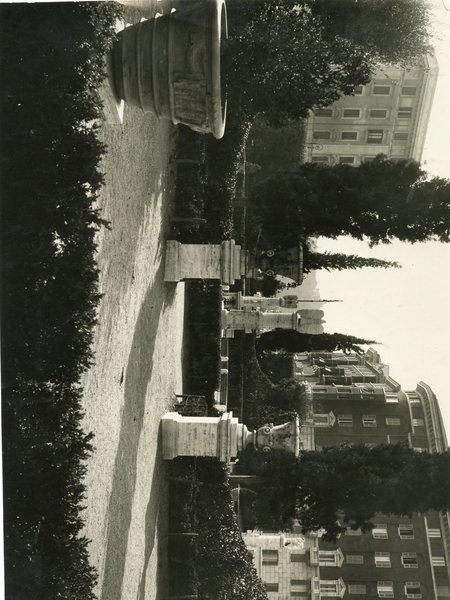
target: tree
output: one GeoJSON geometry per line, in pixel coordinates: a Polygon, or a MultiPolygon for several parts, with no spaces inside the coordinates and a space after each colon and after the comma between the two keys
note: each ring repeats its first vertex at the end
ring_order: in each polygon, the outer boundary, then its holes
{"type": "Polygon", "coordinates": [[[314,270],[321,270],[323,269],[328,271],[333,270],[356,269],[365,267],[378,268],[399,268],[400,266],[397,262],[381,260],[374,258],[368,258],[340,253],[323,252],[323,253],[316,252],[306,249],[303,256],[304,258],[303,269],[304,273],[308,273],[314,270]]]}
{"type": "Polygon", "coordinates": [[[263,3],[245,25],[234,31],[230,26],[230,36],[223,59],[223,70],[228,92],[230,106],[245,110],[249,116],[264,115],[271,125],[279,126],[291,118],[295,119],[306,118],[309,107],[330,105],[342,95],[351,94],[355,86],[369,81],[371,70],[365,54],[348,39],[336,37],[325,39],[322,24],[310,11],[301,6],[293,9],[289,4],[273,6],[263,3]]]}
{"type": "Polygon", "coordinates": [[[363,353],[361,345],[375,344],[378,342],[340,333],[306,334],[292,330],[282,329],[275,329],[262,334],[257,343],[259,352],[266,350],[283,350],[294,353],[299,352],[324,351],[328,352],[337,351],[363,353]]]}
{"type": "Polygon", "coordinates": [[[293,373],[294,367],[293,354],[284,350],[279,350],[275,351],[263,351],[258,354],[257,359],[262,371],[274,382],[280,383],[283,380],[287,378],[291,378],[293,373]]]}
{"type": "Polygon", "coordinates": [[[227,3],[230,35],[223,65],[231,104],[246,108],[251,115],[264,114],[271,124],[279,125],[289,118],[299,119],[306,116],[307,109],[330,104],[342,95],[351,94],[355,86],[367,82],[376,65],[381,61],[408,63],[429,50],[428,9],[422,0],[388,0],[355,2],[351,0],[304,0],[300,3],[293,0],[246,0],[235,0],[227,3]]]}
{"type": "Polygon", "coordinates": [[[331,37],[337,35],[351,40],[362,47],[374,58],[381,62],[408,64],[414,61],[424,54],[430,51],[429,36],[428,30],[430,17],[428,5],[422,0],[359,0],[305,0],[314,15],[321,18],[327,33],[331,37]]]}
{"type": "MultiPolygon", "coordinates": [[[[295,461],[291,458],[284,468],[282,460],[276,459],[263,465],[261,474],[264,481],[265,506],[283,507],[281,516],[285,523],[291,518],[300,520],[303,532],[325,530],[324,539],[334,541],[339,533],[349,527],[370,530],[373,526],[370,520],[378,513],[389,515],[410,515],[414,512],[437,511],[450,508],[450,453],[432,454],[425,452],[417,452],[401,444],[383,444],[373,447],[362,445],[345,445],[304,453],[295,461]]],[[[257,504],[259,526],[273,522],[274,517],[257,504]]]]}
{"type": "Polygon", "coordinates": [[[372,161],[356,167],[340,164],[334,166],[314,163],[305,163],[294,171],[277,175],[267,180],[254,190],[250,207],[252,221],[262,224],[265,236],[271,238],[274,243],[286,248],[298,239],[300,234],[335,238],[341,235],[348,235],[358,239],[368,238],[370,244],[389,243],[395,238],[412,243],[421,241],[436,240],[448,242],[450,238],[450,180],[437,177],[427,180],[426,174],[417,162],[408,159],[395,161],[379,155],[372,161]]]}

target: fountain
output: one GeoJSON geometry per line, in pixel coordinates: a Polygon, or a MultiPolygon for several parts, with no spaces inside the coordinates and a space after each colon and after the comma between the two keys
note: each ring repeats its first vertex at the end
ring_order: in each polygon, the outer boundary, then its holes
{"type": "Polygon", "coordinates": [[[274,450],[283,450],[298,456],[302,443],[298,418],[282,425],[267,424],[255,431],[251,432],[233,416],[232,412],[226,412],[219,417],[197,417],[183,416],[175,412],[168,412],[161,418],[162,438],[162,451],[164,459],[170,460],[178,456],[217,457],[220,461],[228,463],[237,458],[238,454],[252,443],[257,450],[268,452],[274,450]]]}
{"type": "Polygon", "coordinates": [[[227,35],[227,14],[224,0],[196,0],[181,4],[177,9],[168,14],[155,17],[127,27],[119,33],[110,56],[114,92],[116,97],[145,112],[152,112],[160,118],[170,119],[174,124],[181,123],[200,133],[211,133],[217,138],[222,138],[225,129],[226,101],[221,83],[220,62],[221,46],[227,35]]]}

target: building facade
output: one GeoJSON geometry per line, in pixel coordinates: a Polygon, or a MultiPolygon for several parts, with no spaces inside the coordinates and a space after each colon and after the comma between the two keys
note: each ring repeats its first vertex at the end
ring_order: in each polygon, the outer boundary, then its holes
{"type": "Polygon", "coordinates": [[[307,123],[305,157],[305,161],[320,162],[332,164],[342,163],[356,165],[372,160],[379,153],[393,159],[411,158],[420,161],[423,149],[438,73],[437,61],[433,55],[425,55],[418,65],[408,69],[384,65],[376,72],[374,77],[367,85],[355,87],[355,96],[344,96],[329,107],[312,111],[307,123]]]}
{"type": "MultiPolygon", "coordinates": [[[[398,383],[390,376],[388,366],[383,364],[378,353],[371,349],[366,354],[320,353],[296,355],[297,377],[308,384],[315,429],[315,448],[334,446],[344,442],[374,444],[403,442],[417,451],[441,452],[447,450],[447,440],[437,400],[429,386],[421,381],[415,390],[403,391],[398,383]]],[[[320,579],[330,580],[337,571],[347,587],[343,597],[358,599],[393,598],[397,600],[405,598],[420,598],[432,600],[450,599],[449,541],[449,513],[414,514],[410,517],[377,515],[373,531],[367,533],[350,529],[335,544],[319,541],[319,550],[340,550],[344,557],[342,564],[334,563],[320,569],[320,579]]]]}
{"type": "MultiPolygon", "coordinates": [[[[311,549],[304,558],[309,586],[299,591],[292,582],[297,580],[289,558],[278,555],[279,564],[285,566],[270,573],[264,569],[261,550],[259,573],[266,584],[269,598],[313,600],[319,598],[347,598],[351,600],[374,600],[380,598],[438,600],[450,600],[450,519],[447,511],[407,516],[376,515],[372,532],[364,532],[348,528],[334,544],[316,537],[308,544],[311,549]]],[[[296,378],[308,386],[310,421],[314,426],[313,446],[317,449],[346,442],[372,445],[401,442],[418,451],[442,452],[447,450],[447,440],[437,399],[428,385],[421,381],[414,390],[403,391],[399,383],[390,376],[389,367],[382,363],[378,353],[372,348],[362,355],[324,352],[304,353],[295,355],[296,378]]],[[[284,546],[280,545],[279,552],[284,552],[284,546]]]]}
{"type": "Polygon", "coordinates": [[[331,558],[341,565],[343,561],[343,555],[338,551],[319,550],[319,537],[310,535],[306,536],[296,533],[273,533],[247,532],[243,537],[249,552],[252,556],[258,575],[264,582],[269,598],[292,598],[316,600],[329,596],[330,592],[337,593],[339,598],[344,596],[346,588],[342,578],[327,580],[321,579],[319,572],[320,566],[326,564],[331,558]]]}

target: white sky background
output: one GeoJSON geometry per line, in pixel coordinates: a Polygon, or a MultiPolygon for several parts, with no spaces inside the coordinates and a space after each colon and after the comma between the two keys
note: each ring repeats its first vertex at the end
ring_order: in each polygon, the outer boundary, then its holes
{"type": "MultiPolygon", "coordinates": [[[[415,389],[417,383],[422,380],[429,384],[438,398],[449,439],[450,435],[450,244],[431,243],[411,245],[399,242],[370,249],[366,243],[348,238],[329,240],[319,239],[319,250],[337,251],[398,261],[403,269],[360,269],[353,271],[316,272],[321,298],[343,299],[343,303],[325,304],[325,331],[351,334],[381,342],[376,347],[385,363],[390,365],[390,375],[399,382],[404,390],[415,389]]],[[[431,174],[450,178],[450,0],[431,0],[434,18],[434,44],[439,65],[439,75],[422,160],[425,169],[431,174]]]]}

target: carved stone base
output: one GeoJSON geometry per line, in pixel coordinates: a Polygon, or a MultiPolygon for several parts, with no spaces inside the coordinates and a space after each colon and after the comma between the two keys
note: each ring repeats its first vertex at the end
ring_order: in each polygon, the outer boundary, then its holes
{"type": "Polygon", "coordinates": [[[241,251],[241,247],[235,244],[234,240],[227,240],[219,244],[184,244],[170,239],[166,244],[165,271],[164,280],[168,282],[176,282],[185,279],[219,279],[225,284],[232,284],[244,274],[246,262],[241,251]]]}
{"type": "Polygon", "coordinates": [[[254,434],[249,432],[245,425],[239,424],[238,419],[233,417],[232,412],[227,412],[219,417],[192,417],[182,416],[175,412],[165,413],[161,420],[162,432],[162,451],[164,459],[170,460],[178,456],[195,456],[199,457],[206,456],[215,457],[226,463],[237,457],[238,453],[245,448],[247,444],[254,439],[254,434]]]}

